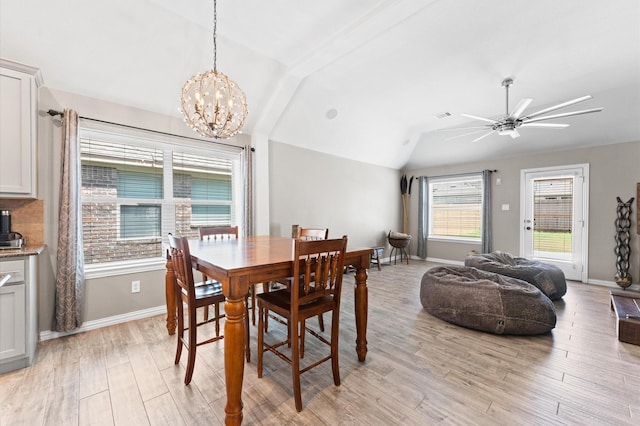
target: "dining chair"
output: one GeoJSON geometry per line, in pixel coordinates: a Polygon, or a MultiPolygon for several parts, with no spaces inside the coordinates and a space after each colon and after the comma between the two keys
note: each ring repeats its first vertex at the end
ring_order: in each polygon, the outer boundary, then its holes
{"type": "MultiPolygon", "coordinates": [[[[199,227],[199,236],[201,241],[211,240],[238,239],[238,226],[230,226],[226,227],[222,226],[218,226],[214,227],[199,227]]],[[[246,298],[245,303],[247,306],[249,297],[251,300],[250,304],[252,324],[256,326],[256,305],[255,301],[256,297],[256,286],[261,283],[250,284],[250,296],[246,298]]],[[[248,363],[250,360],[250,351],[248,343],[249,333],[247,330],[247,338],[246,359],[248,363]]],[[[269,283],[262,283],[263,292],[269,291],[269,283]]],[[[202,272],[203,281],[207,281],[208,277],[202,272]]],[[[208,316],[208,307],[205,307],[205,316],[208,316]]],[[[247,310],[247,322],[248,320],[248,308],[247,310]]],[[[218,309],[216,306],[214,309],[218,309]]]]}
{"type": "Polygon", "coordinates": [[[219,226],[221,227],[199,227],[199,234],[200,240],[219,239],[232,239],[230,238],[238,239],[238,226],[232,226],[226,227],[219,226]]]}
{"type": "MultiPolygon", "coordinates": [[[[328,238],[329,230],[328,228],[307,228],[296,226],[297,231],[295,239],[300,240],[306,241],[317,240],[325,240],[328,238]]],[[[288,289],[290,286],[292,281],[291,277],[275,280],[276,283],[285,285],[288,289]]],[[[321,313],[318,317],[318,322],[320,331],[325,332],[323,317],[321,313]]],[[[268,323],[264,326],[268,329],[268,323]]]]}
{"type": "Polygon", "coordinates": [[[180,361],[183,346],[188,350],[187,367],[184,382],[187,386],[191,381],[194,369],[196,356],[196,347],[214,342],[223,338],[219,333],[219,321],[225,314],[220,315],[218,305],[226,300],[222,292],[221,283],[210,281],[194,284],[193,273],[189,245],[186,237],[176,237],[170,234],[168,236],[169,242],[168,259],[171,260],[175,275],[175,287],[177,306],[177,320],[178,325],[177,336],[177,345],[174,363],[177,365],[180,361]],[[212,322],[216,322],[216,332],[214,337],[201,341],[197,339],[197,328],[212,322]],[[198,321],[196,314],[197,308],[214,305],[216,314],[213,318],[205,317],[203,321],[198,321]],[[187,326],[185,326],[185,304],[187,312],[187,326]],[[185,331],[189,333],[185,339],[185,331]]]}
{"type": "MultiPolygon", "coordinates": [[[[214,227],[198,227],[199,237],[201,241],[207,240],[228,239],[238,239],[238,226],[218,226],[214,227]]],[[[204,306],[204,315],[205,321],[209,316],[209,306],[204,306]]],[[[216,303],[214,307],[215,311],[214,315],[219,317],[219,307],[216,303]]],[[[208,282],[208,277],[202,272],[202,278],[203,282],[208,282]]],[[[219,332],[219,323],[216,321],[216,336],[219,332]]]]}
{"type": "Polygon", "coordinates": [[[348,238],[344,235],[341,239],[301,241],[295,240],[292,284],[289,289],[268,292],[257,295],[258,309],[258,361],[257,365],[258,377],[261,378],[263,373],[263,356],[265,352],[271,352],[291,365],[293,386],[296,410],[302,411],[300,380],[301,374],[331,359],[333,381],[336,386],[340,386],[340,378],[338,356],[340,303],[344,261],[348,238]],[[304,345],[304,337],[307,332],[330,347],[330,354],[301,368],[301,349],[304,345]],[[278,315],[284,319],[288,325],[287,340],[271,343],[265,342],[265,330],[264,325],[267,312],[278,315]],[[329,340],[310,328],[306,328],[306,319],[326,312],[331,312],[331,335],[329,340]],[[285,345],[291,347],[290,353],[283,351],[285,345]]]}
{"type": "MultiPolygon", "coordinates": [[[[298,238],[296,239],[309,241],[310,240],[324,240],[328,239],[329,229],[327,228],[308,228],[298,227],[298,238]]],[[[318,314],[318,322],[320,331],[324,332],[325,331],[323,318],[322,314],[318,314]]]]}
{"type": "MultiPolygon", "coordinates": [[[[199,234],[200,240],[233,239],[238,239],[238,226],[231,226],[229,227],[199,227],[199,234]]],[[[255,304],[256,284],[252,284],[250,288],[252,323],[255,326],[256,311],[255,304]]],[[[268,283],[263,283],[263,291],[268,291],[268,283]]],[[[207,277],[203,273],[203,280],[206,281],[207,277]]],[[[209,314],[205,307],[205,315],[209,314]]]]}

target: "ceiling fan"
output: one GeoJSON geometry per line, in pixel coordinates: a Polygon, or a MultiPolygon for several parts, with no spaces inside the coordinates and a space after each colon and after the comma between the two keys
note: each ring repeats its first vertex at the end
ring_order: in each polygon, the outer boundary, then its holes
{"type": "Polygon", "coordinates": [[[505,78],[502,82],[502,86],[505,87],[506,97],[506,114],[503,118],[496,120],[469,114],[461,114],[462,116],[486,122],[489,123],[479,126],[463,127],[444,129],[442,130],[481,129],[461,135],[455,136],[454,138],[461,137],[487,130],[488,132],[473,140],[474,143],[496,132],[500,135],[508,135],[514,138],[521,136],[516,128],[523,127],[556,128],[565,128],[570,124],[542,123],[542,121],[584,114],[599,112],[603,110],[602,107],[583,110],[550,115],[543,115],[545,114],[583,102],[593,98],[587,95],[552,106],[530,114],[524,114],[524,110],[529,106],[533,99],[529,98],[522,99],[517,105],[513,111],[509,112],[509,86],[513,84],[513,78],[505,78]]]}

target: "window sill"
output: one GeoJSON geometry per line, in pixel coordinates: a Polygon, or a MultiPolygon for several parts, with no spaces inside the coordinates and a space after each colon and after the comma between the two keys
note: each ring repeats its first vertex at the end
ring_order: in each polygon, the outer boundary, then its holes
{"type": "Polygon", "coordinates": [[[166,259],[159,257],[157,258],[128,261],[114,262],[99,264],[87,265],[85,268],[85,279],[94,279],[137,273],[156,271],[165,269],[166,265],[166,259]]]}
{"type": "Polygon", "coordinates": [[[431,242],[445,242],[454,243],[475,244],[480,245],[482,240],[473,238],[447,237],[428,237],[428,241],[431,242]]]}

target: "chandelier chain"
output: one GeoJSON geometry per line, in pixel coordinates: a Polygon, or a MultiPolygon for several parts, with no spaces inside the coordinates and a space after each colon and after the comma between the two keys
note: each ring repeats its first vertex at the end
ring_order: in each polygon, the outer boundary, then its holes
{"type": "Polygon", "coordinates": [[[217,71],[217,16],[217,0],[214,0],[214,5],[213,26],[213,57],[214,55],[213,67],[214,71],[217,71]]]}

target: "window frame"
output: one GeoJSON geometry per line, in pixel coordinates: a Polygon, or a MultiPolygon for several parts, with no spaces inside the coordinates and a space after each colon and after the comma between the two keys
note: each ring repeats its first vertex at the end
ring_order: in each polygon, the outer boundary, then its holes
{"type": "MultiPolygon", "coordinates": [[[[129,129],[122,126],[97,123],[88,123],[81,121],[78,131],[78,139],[93,139],[111,143],[159,149],[163,152],[163,194],[162,199],[115,198],[97,197],[88,198],[81,195],[81,205],[87,202],[115,202],[118,207],[118,216],[121,216],[121,205],[152,204],[160,204],[162,253],[168,245],[167,234],[176,232],[176,223],[175,219],[176,205],[184,203],[184,199],[174,198],[173,185],[173,152],[204,156],[214,156],[231,161],[231,200],[222,202],[231,206],[231,221],[240,224],[242,196],[241,157],[242,146],[229,146],[203,141],[149,131],[129,129]]],[[[166,258],[162,255],[157,257],[90,264],[85,265],[85,278],[90,279],[161,270],[166,267],[166,258]]],[[[209,200],[189,200],[189,204],[216,204],[209,200]]],[[[135,238],[136,240],[159,238],[157,237],[135,238]]],[[[117,238],[122,239],[119,225],[117,238]]]]}
{"type": "Polygon", "coordinates": [[[429,178],[427,190],[428,202],[428,220],[427,241],[435,241],[480,244],[482,241],[483,223],[484,185],[482,173],[471,173],[463,175],[439,176],[440,177],[429,178]],[[434,234],[433,229],[435,221],[434,218],[434,206],[432,185],[440,183],[452,183],[468,181],[477,181],[480,183],[479,192],[479,202],[478,207],[479,215],[479,236],[475,237],[453,236],[434,234]]]}

